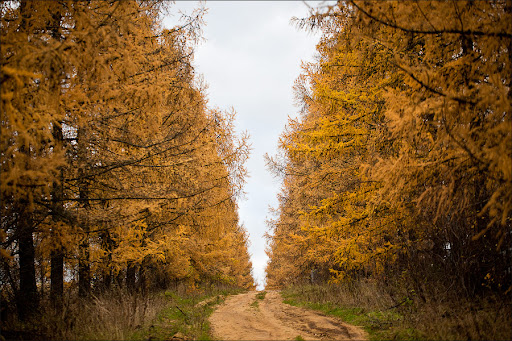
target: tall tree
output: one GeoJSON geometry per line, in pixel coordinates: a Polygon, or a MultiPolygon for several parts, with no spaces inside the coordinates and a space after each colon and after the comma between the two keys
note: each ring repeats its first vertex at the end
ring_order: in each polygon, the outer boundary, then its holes
{"type": "Polygon", "coordinates": [[[2,150],[2,275],[12,278],[11,286],[20,301],[20,318],[37,308],[37,295],[34,265],[34,251],[51,261],[51,293],[54,298],[62,297],[65,268],[78,270],[79,293],[86,296],[91,289],[91,279],[101,277],[106,285],[111,282],[111,276],[126,271],[128,286],[133,284],[137,267],[146,281],[156,281],[155,265],[164,265],[163,282],[188,278],[199,281],[213,277],[228,281],[241,277],[237,285],[247,285],[247,268],[251,264],[243,250],[247,247],[243,229],[238,223],[236,199],[242,189],[246,172],[243,166],[249,152],[247,136],[236,137],[233,127],[234,113],[211,111],[207,108],[204,90],[196,81],[191,62],[193,55],[192,42],[199,37],[202,11],[197,11],[187,24],[169,30],[160,28],[160,15],[167,4],[157,1],[23,2],[2,4],[2,70],[2,150]],[[221,247],[236,253],[238,260],[221,253],[221,247]],[[11,276],[16,263],[20,271],[19,281],[11,276]],[[199,270],[212,265],[210,273],[199,270]],[[202,256],[212,251],[212,258],[202,256]]]}
{"type": "Polygon", "coordinates": [[[388,275],[396,264],[399,274],[408,266],[416,281],[422,276],[448,284],[457,280],[469,295],[482,288],[486,278],[492,278],[496,286],[506,290],[511,283],[505,276],[510,266],[508,251],[502,248],[510,238],[511,160],[509,151],[512,142],[510,119],[510,42],[512,35],[509,4],[503,1],[487,2],[388,2],[353,1],[339,3],[319,10],[298,25],[322,28],[323,36],[317,47],[320,57],[318,62],[307,67],[297,86],[297,93],[303,106],[302,120],[291,122],[282,137],[281,147],[285,156],[284,163],[269,161],[272,168],[285,174],[285,201],[280,202],[279,215],[271,243],[269,271],[277,264],[287,264],[278,258],[286,244],[302,248],[311,260],[321,260],[338,279],[363,275],[376,278],[385,270],[388,275]],[[295,224],[294,230],[281,238],[286,207],[300,207],[300,214],[292,213],[288,216],[295,224]],[[306,205],[294,194],[295,189],[310,195],[306,205]]]}

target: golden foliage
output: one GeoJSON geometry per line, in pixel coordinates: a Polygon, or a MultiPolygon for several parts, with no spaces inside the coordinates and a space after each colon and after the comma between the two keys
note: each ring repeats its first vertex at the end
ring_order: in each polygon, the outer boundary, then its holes
{"type": "Polygon", "coordinates": [[[487,2],[456,1],[392,2],[354,1],[320,8],[308,19],[298,22],[299,26],[319,28],[324,33],[317,47],[319,57],[317,62],[305,66],[303,75],[298,79],[295,88],[302,111],[301,119],[290,122],[280,141],[281,159],[267,158],[270,168],[285,178],[276,219],[271,221],[268,278],[270,285],[282,285],[292,280],[304,280],[315,273],[334,280],[365,276],[384,278],[392,271],[399,273],[414,262],[430,264],[433,273],[448,269],[472,293],[489,270],[500,279],[502,287],[511,284],[505,273],[510,270],[510,250],[502,246],[510,243],[512,196],[512,125],[510,111],[512,17],[510,5],[503,1],[487,2]],[[469,259],[480,259],[478,267],[470,266],[469,259]]]}
{"type": "Polygon", "coordinates": [[[198,10],[187,25],[169,30],[160,28],[159,17],[169,4],[158,1],[71,2],[65,1],[22,2],[1,5],[1,126],[1,145],[2,241],[2,255],[14,252],[24,253],[15,242],[22,233],[34,245],[42,263],[60,253],[68,269],[78,269],[80,280],[95,277],[107,282],[136,266],[140,270],[139,279],[153,282],[181,280],[189,277],[199,281],[219,280],[246,287],[253,286],[245,232],[238,220],[236,199],[242,191],[246,171],[243,165],[249,154],[248,136],[236,136],[233,125],[236,113],[211,110],[207,107],[204,90],[197,84],[192,66],[193,44],[200,32],[202,12],[198,10]]]}

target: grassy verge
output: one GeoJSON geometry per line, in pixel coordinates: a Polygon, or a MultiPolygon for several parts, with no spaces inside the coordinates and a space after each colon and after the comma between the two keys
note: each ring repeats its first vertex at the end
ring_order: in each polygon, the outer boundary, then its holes
{"type": "Polygon", "coordinates": [[[282,291],[285,303],[320,311],[327,315],[335,316],[351,324],[363,327],[368,333],[370,340],[459,340],[463,339],[484,340],[509,340],[512,335],[511,309],[509,300],[489,297],[472,300],[454,299],[450,301],[429,300],[425,302],[417,299],[413,295],[402,298],[397,301],[374,285],[364,283],[351,288],[329,285],[307,285],[290,287],[282,291]]]}
{"type": "Polygon", "coordinates": [[[337,317],[350,324],[361,326],[368,334],[371,340],[392,340],[423,339],[417,330],[411,329],[402,329],[398,326],[403,319],[402,314],[392,311],[383,311],[352,307],[338,305],[331,302],[321,302],[307,301],[303,300],[297,292],[290,288],[282,292],[284,303],[296,306],[320,311],[327,315],[337,317]]]}
{"type": "Polygon", "coordinates": [[[163,294],[168,300],[168,306],[159,312],[155,319],[148,325],[136,331],[127,338],[131,340],[168,340],[172,339],[181,340],[212,340],[208,318],[214,310],[215,306],[223,302],[228,295],[239,293],[241,291],[237,289],[225,289],[185,295],[180,295],[171,291],[167,291],[163,294]]]}
{"type": "MultiPolygon", "coordinates": [[[[180,286],[172,290],[142,295],[117,289],[87,298],[80,299],[75,297],[67,297],[61,310],[49,308],[32,320],[24,323],[15,320],[2,322],[2,329],[0,333],[0,340],[8,339],[21,340],[126,340],[181,339],[191,339],[206,340],[210,339],[210,328],[207,318],[213,311],[215,305],[223,301],[226,296],[240,292],[243,290],[226,287],[222,288],[200,288],[190,292],[185,286],[180,286]]],[[[50,302],[43,302],[47,306],[51,307],[50,302]]]]}

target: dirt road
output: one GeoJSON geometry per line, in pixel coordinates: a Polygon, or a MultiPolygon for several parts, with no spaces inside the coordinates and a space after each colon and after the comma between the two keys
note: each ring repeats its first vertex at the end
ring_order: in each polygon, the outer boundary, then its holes
{"type": "Polygon", "coordinates": [[[284,304],[280,295],[277,291],[268,291],[263,299],[256,298],[257,292],[250,292],[228,297],[223,305],[219,306],[217,310],[209,317],[215,339],[223,340],[292,340],[301,338],[305,340],[367,340],[367,335],[361,328],[347,324],[338,319],[328,317],[316,312],[284,304]]]}

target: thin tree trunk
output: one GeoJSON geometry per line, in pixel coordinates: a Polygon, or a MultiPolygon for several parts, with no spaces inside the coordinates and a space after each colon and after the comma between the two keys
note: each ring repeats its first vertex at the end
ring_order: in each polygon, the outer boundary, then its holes
{"type": "Polygon", "coordinates": [[[135,289],[136,275],[136,266],[131,262],[129,262],[127,267],[126,276],[126,286],[128,290],[132,291],[135,289]]]}
{"type": "MultiPolygon", "coordinates": [[[[39,305],[36,282],[35,265],[35,250],[33,240],[33,225],[31,212],[27,212],[28,204],[23,202],[19,213],[17,230],[18,236],[19,266],[19,290],[16,294],[18,317],[22,322],[32,316],[38,311],[39,305]]],[[[31,14],[27,7],[27,1],[20,1],[20,12],[22,19],[19,30],[24,32],[27,28],[27,19],[31,14]]],[[[20,152],[28,154],[28,152],[24,146],[20,146],[20,152]]]]}
{"type": "MultiPolygon", "coordinates": [[[[91,287],[90,261],[89,242],[89,229],[88,222],[84,222],[83,225],[84,236],[79,246],[79,296],[84,297],[89,295],[91,287]]],[[[81,184],[80,189],[80,198],[87,198],[86,189],[85,191],[81,184]]],[[[87,202],[84,204],[86,209],[88,208],[87,202]]]]}
{"type": "Polygon", "coordinates": [[[115,282],[118,288],[123,288],[123,284],[125,280],[125,276],[126,276],[124,271],[122,270],[120,270],[115,277],[115,282]]]}
{"type": "Polygon", "coordinates": [[[111,234],[107,231],[101,235],[102,241],[102,247],[107,256],[104,259],[103,280],[103,290],[107,290],[111,289],[112,281],[113,278],[111,265],[112,263],[112,251],[114,247],[114,242],[110,235],[111,234]]]}
{"type": "Polygon", "coordinates": [[[79,246],[79,253],[80,251],[79,260],[79,284],[78,282],[79,290],[79,297],[85,297],[89,295],[91,287],[90,286],[90,280],[91,282],[90,273],[89,250],[89,241],[88,234],[86,234],[83,239],[79,246]]]}
{"type": "Polygon", "coordinates": [[[25,321],[38,312],[39,305],[36,282],[35,261],[35,250],[33,240],[33,227],[30,217],[21,214],[21,218],[19,221],[19,236],[18,240],[19,244],[19,263],[20,289],[18,293],[18,315],[20,320],[25,321]]]}
{"type": "Polygon", "coordinates": [[[144,260],[139,268],[139,274],[138,289],[140,293],[144,296],[146,296],[147,292],[147,270],[146,265],[144,260]]]}
{"type": "Polygon", "coordinates": [[[64,255],[61,248],[58,250],[54,250],[51,255],[51,285],[50,298],[56,309],[60,310],[62,307],[64,288],[63,281],[64,283],[64,275],[63,277],[64,269],[64,255]]]}
{"type": "MultiPolygon", "coordinates": [[[[50,277],[51,283],[50,294],[50,298],[56,309],[60,310],[62,307],[64,288],[64,252],[61,240],[55,240],[54,244],[55,248],[51,253],[51,273],[50,277]]],[[[53,183],[52,194],[52,208],[53,220],[55,223],[62,219],[62,215],[64,208],[62,203],[63,195],[63,184],[64,178],[62,168],[60,183],[56,182],[53,183]]],[[[56,149],[62,147],[63,139],[62,129],[59,122],[54,122],[53,131],[53,135],[56,149]]],[[[56,231],[53,231],[52,237],[56,239],[56,231]]]]}
{"type": "MultiPolygon", "coordinates": [[[[83,221],[82,226],[84,234],[83,238],[79,246],[79,296],[84,297],[89,295],[91,287],[90,260],[89,259],[89,221],[83,221]]],[[[88,200],[89,196],[89,186],[88,181],[86,178],[87,152],[85,141],[85,137],[86,135],[84,126],[78,129],[78,155],[79,167],[78,171],[79,181],[78,187],[79,191],[79,196],[82,202],[82,206],[86,212],[91,208],[88,200]]]]}

